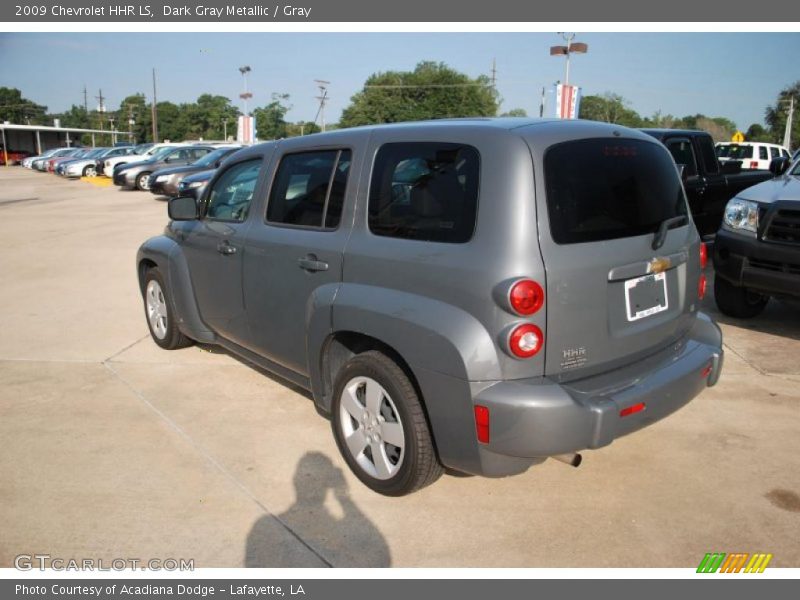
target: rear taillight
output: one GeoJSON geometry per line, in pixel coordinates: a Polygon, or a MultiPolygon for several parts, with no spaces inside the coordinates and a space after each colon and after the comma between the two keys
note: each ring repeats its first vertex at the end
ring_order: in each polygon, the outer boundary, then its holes
{"type": "Polygon", "coordinates": [[[751,161],[750,164],[750,168],[753,169],[758,169],[758,167],[759,165],[757,161],[751,161]]]}
{"type": "Polygon", "coordinates": [[[517,357],[525,359],[530,358],[537,354],[541,350],[544,341],[544,337],[540,328],[533,324],[527,323],[518,326],[511,331],[508,342],[509,348],[512,354],[517,357]]]}
{"type": "Polygon", "coordinates": [[[706,268],[708,260],[708,252],[706,243],[701,242],[699,250],[699,254],[701,271],[698,282],[698,297],[701,301],[705,297],[707,285],[707,279],[705,273],[701,272],[706,268]]]}
{"type": "Polygon", "coordinates": [[[474,408],[475,421],[476,425],[476,435],[479,442],[484,444],[488,444],[490,440],[490,423],[489,410],[486,406],[476,405],[474,408]]]}
{"type": "Polygon", "coordinates": [[[707,279],[705,274],[701,273],[699,278],[698,285],[698,296],[700,300],[703,300],[705,296],[707,288],[707,279]]]}
{"type": "Polygon", "coordinates": [[[537,312],[542,306],[544,302],[544,292],[540,284],[532,280],[526,279],[522,279],[513,284],[509,292],[509,303],[512,309],[517,313],[524,316],[531,315],[537,312]]]}

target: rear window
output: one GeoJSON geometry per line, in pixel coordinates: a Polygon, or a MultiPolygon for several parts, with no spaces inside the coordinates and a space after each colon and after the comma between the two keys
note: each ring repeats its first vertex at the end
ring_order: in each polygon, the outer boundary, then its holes
{"type": "Polygon", "coordinates": [[[608,139],[600,138],[565,142],[551,147],[545,155],[544,166],[551,234],[555,242],[561,244],[581,243],[629,237],[655,232],[663,220],[688,214],[682,188],[675,165],[669,154],[658,144],[637,140],[612,138],[608,139]]]}

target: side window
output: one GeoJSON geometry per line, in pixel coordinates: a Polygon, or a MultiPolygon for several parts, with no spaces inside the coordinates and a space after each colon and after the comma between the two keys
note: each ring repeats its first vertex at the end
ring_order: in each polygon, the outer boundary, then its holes
{"type": "Polygon", "coordinates": [[[781,149],[781,156],[788,158],[790,157],[789,153],[785,149],[781,149]]]}
{"type": "Polygon", "coordinates": [[[767,147],[765,146],[759,146],[759,159],[762,160],[768,160],[768,154],[767,147]]]}
{"type": "Polygon", "coordinates": [[[216,181],[207,198],[206,211],[206,217],[210,219],[241,222],[246,220],[258,178],[262,159],[255,159],[233,165],[225,171],[216,181]]]}
{"type": "Polygon", "coordinates": [[[194,161],[199,159],[206,155],[210,150],[206,148],[195,148],[189,150],[189,159],[194,161]]]}
{"type": "Polygon", "coordinates": [[[770,158],[773,159],[779,157],[780,153],[778,148],[774,147],[770,147],[770,158]]]}
{"type": "Polygon", "coordinates": [[[714,142],[710,136],[703,135],[696,138],[701,158],[705,168],[705,172],[709,174],[716,174],[719,170],[719,165],[714,150],[714,142]]]}
{"type": "Polygon", "coordinates": [[[667,147],[677,165],[684,165],[684,175],[688,177],[697,175],[697,167],[693,149],[690,140],[686,139],[677,139],[667,141],[667,147]]]}
{"type": "Polygon", "coordinates": [[[434,242],[463,243],[472,239],[476,221],[479,184],[480,159],[476,148],[460,144],[419,142],[385,144],[377,152],[370,185],[368,215],[369,229],[376,235],[434,242]]]}
{"type": "Polygon", "coordinates": [[[290,154],[281,159],[270,194],[267,212],[267,221],[274,223],[320,228],[334,228],[338,226],[341,215],[352,153],[348,150],[329,150],[290,154]]]}

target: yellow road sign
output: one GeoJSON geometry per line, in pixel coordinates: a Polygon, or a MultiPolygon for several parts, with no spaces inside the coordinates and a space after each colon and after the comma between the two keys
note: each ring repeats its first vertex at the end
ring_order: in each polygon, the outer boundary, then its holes
{"type": "Polygon", "coordinates": [[[740,143],[744,141],[746,139],[745,138],[744,134],[740,131],[736,131],[733,135],[731,139],[732,142],[740,143]]]}

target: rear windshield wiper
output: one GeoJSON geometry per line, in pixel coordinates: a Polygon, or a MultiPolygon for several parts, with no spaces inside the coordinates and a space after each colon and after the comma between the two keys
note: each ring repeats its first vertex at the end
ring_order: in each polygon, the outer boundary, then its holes
{"type": "Polygon", "coordinates": [[[662,246],[665,242],[668,230],[675,225],[682,225],[688,222],[688,215],[680,215],[663,220],[660,224],[658,229],[655,233],[651,249],[656,250],[662,246]]]}

